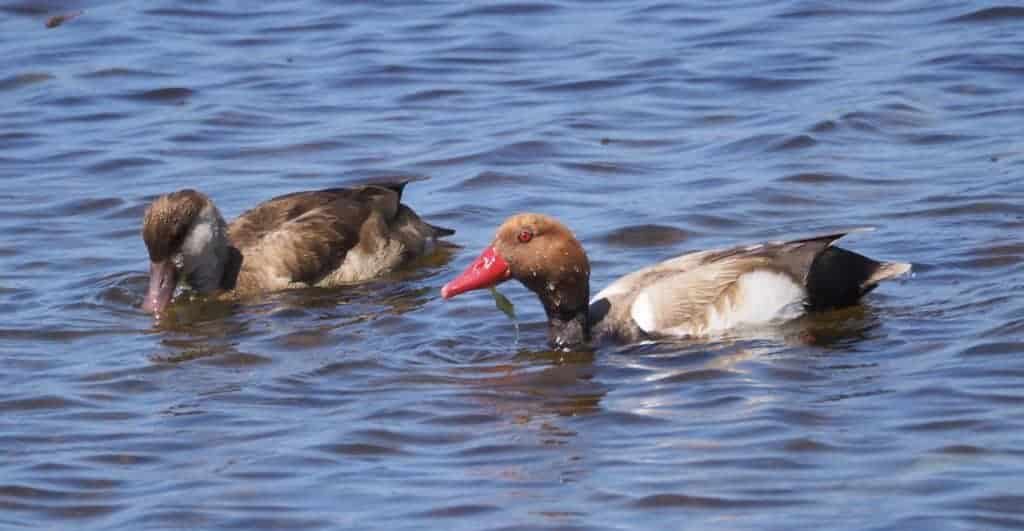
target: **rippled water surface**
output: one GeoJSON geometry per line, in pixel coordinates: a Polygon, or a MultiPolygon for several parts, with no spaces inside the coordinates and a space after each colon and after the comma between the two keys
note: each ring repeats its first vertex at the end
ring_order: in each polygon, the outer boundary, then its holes
{"type": "Polygon", "coordinates": [[[881,2],[451,2],[15,1],[0,7],[0,527],[70,529],[221,528],[248,529],[990,529],[1024,527],[1024,10],[1000,3],[910,0],[881,2]],[[613,346],[575,355],[546,352],[541,307],[520,285],[504,288],[520,314],[519,332],[482,293],[442,302],[438,289],[478,253],[503,218],[522,209],[553,213],[573,227],[591,255],[595,288],[626,272],[682,251],[870,224],[880,230],[844,240],[851,250],[915,263],[914,276],[882,286],[859,307],[806,320],[770,339],[613,346]],[[229,218],[270,196],[392,174],[430,177],[408,188],[406,200],[432,222],[457,228],[456,245],[409,272],[348,289],[289,291],[246,304],[185,302],[159,327],[139,310],[149,265],[139,233],[142,211],[155,194],[192,186],[207,192],[229,218]]]}

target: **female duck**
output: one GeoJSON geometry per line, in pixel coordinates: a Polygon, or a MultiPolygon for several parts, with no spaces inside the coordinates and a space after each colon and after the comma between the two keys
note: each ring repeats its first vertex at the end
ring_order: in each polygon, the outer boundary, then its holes
{"type": "Polygon", "coordinates": [[[187,189],[161,196],[154,200],[144,215],[142,234],[151,261],[149,285],[142,307],[145,312],[159,313],[168,305],[178,282],[183,280],[193,289],[204,294],[228,289],[238,292],[259,292],[311,286],[325,287],[371,279],[392,271],[430,251],[437,238],[453,234],[452,230],[437,227],[422,221],[413,210],[401,202],[401,193],[407,181],[383,184],[300,192],[273,198],[247,211],[228,226],[213,202],[202,193],[187,189]]]}

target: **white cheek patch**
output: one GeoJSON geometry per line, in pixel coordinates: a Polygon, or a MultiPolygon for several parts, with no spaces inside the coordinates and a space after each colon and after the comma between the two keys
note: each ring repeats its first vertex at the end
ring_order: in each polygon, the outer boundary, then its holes
{"type": "Polygon", "coordinates": [[[188,276],[193,288],[202,291],[215,290],[222,274],[222,251],[226,245],[226,239],[225,230],[219,214],[213,205],[207,205],[200,212],[195,222],[182,244],[181,250],[176,259],[180,256],[182,273],[188,276]]]}
{"type": "Polygon", "coordinates": [[[186,258],[186,262],[191,262],[195,259],[204,255],[211,244],[213,239],[213,230],[208,224],[200,222],[195,225],[184,240],[182,245],[181,254],[186,258]]]}

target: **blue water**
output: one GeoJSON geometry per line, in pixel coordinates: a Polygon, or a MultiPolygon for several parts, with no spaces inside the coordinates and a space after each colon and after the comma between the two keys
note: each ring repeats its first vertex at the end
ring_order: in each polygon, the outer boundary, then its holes
{"type": "Polygon", "coordinates": [[[26,1],[0,4],[0,451],[0,527],[63,529],[991,529],[1024,527],[1024,178],[1024,7],[980,2],[537,2],[77,2],[26,1]],[[542,310],[527,290],[510,284],[502,289],[517,305],[519,332],[483,293],[442,302],[438,289],[473,259],[506,216],[526,209],[555,215],[572,227],[590,254],[595,289],[627,272],[688,250],[869,225],[879,230],[843,240],[850,250],[916,264],[913,277],[878,288],[860,307],[820,317],[776,338],[611,347],[574,355],[546,352],[542,310]],[[407,189],[406,201],[431,222],[458,229],[454,248],[410,271],[354,288],[282,292],[248,304],[182,302],[173,321],[157,325],[139,310],[149,264],[139,233],[142,213],[154,195],[190,186],[208,193],[228,219],[274,195],[397,174],[428,177],[407,189]],[[50,16],[82,13],[48,29],[50,16]]]}

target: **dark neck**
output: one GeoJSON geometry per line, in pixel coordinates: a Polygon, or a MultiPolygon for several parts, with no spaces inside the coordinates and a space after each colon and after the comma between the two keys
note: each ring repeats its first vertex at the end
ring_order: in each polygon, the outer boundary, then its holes
{"type": "Polygon", "coordinates": [[[574,349],[586,345],[590,340],[590,326],[587,309],[585,309],[574,314],[556,315],[548,314],[548,337],[550,345],[554,348],[560,350],[574,349]]]}
{"type": "Polygon", "coordinates": [[[591,337],[588,301],[589,293],[589,282],[585,276],[553,284],[541,282],[536,286],[529,286],[539,297],[547,315],[549,343],[556,349],[571,349],[588,343],[591,337]],[[548,289],[551,285],[555,289],[548,289]]]}
{"type": "Polygon", "coordinates": [[[221,288],[228,291],[233,290],[237,286],[238,276],[241,268],[242,260],[242,256],[239,250],[232,245],[228,245],[227,259],[225,265],[221,284],[221,288]]]}

